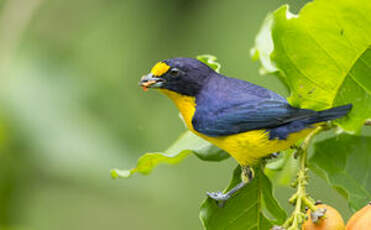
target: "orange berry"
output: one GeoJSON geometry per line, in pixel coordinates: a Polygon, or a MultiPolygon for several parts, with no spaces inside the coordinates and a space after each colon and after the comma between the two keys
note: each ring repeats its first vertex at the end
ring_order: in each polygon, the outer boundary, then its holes
{"type": "Polygon", "coordinates": [[[346,230],[367,230],[371,229],[371,201],[370,203],[355,213],[349,220],[346,226],[346,230]]]}
{"type": "Polygon", "coordinates": [[[315,205],[319,208],[324,209],[326,210],[325,215],[324,217],[320,218],[318,222],[313,224],[312,219],[311,210],[308,210],[307,215],[308,213],[308,218],[304,223],[302,226],[302,230],[344,230],[345,228],[344,222],[339,212],[335,209],[330,206],[323,204],[318,204],[320,205],[315,205]]]}

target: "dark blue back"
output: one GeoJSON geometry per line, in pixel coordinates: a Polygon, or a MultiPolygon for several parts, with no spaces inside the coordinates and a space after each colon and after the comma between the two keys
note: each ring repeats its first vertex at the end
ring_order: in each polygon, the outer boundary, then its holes
{"type": "MultiPolygon", "coordinates": [[[[227,77],[214,73],[196,97],[196,111],[192,122],[195,129],[199,132],[209,136],[221,136],[235,134],[257,129],[266,129],[269,131],[277,127],[284,125],[288,125],[290,122],[308,118],[316,111],[300,109],[291,107],[283,97],[269,90],[251,83],[237,79],[227,77]]],[[[297,121],[293,130],[288,127],[278,129],[285,133],[271,131],[271,138],[276,138],[285,139],[290,132],[298,131],[308,125],[305,122],[297,124],[297,121]]]]}

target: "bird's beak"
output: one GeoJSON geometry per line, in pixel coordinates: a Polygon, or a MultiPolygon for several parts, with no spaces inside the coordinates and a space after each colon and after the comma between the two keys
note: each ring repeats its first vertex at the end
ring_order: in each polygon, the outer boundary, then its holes
{"type": "Polygon", "coordinates": [[[140,81],[139,84],[145,91],[149,88],[161,88],[164,82],[164,79],[155,76],[151,73],[148,74],[143,76],[140,81]]]}

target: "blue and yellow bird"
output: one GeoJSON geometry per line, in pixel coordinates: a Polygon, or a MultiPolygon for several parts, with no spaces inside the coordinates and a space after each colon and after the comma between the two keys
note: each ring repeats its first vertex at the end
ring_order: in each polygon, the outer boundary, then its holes
{"type": "Polygon", "coordinates": [[[249,82],[221,75],[205,64],[193,58],[173,58],[159,62],[154,66],[149,74],[142,77],[140,84],[144,89],[151,88],[156,88],[166,95],[173,101],[183,117],[187,126],[192,132],[229,153],[242,167],[242,182],[229,192],[224,194],[220,192],[208,193],[210,197],[218,201],[225,201],[252,179],[253,174],[250,167],[257,163],[260,159],[269,155],[289,148],[311,132],[318,123],[335,119],[346,115],[352,108],[351,104],[320,111],[315,111],[307,109],[296,108],[292,106],[281,96],[267,89],[249,82]]]}

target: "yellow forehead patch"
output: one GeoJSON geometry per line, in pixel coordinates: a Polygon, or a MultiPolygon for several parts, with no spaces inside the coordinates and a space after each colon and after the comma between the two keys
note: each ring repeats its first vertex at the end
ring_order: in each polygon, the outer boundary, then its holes
{"type": "Polygon", "coordinates": [[[163,62],[157,62],[159,63],[155,64],[151,70],[151,73],[156,76],[160,76],[167,72],[169,70],[170,66],[163,62]]]}

